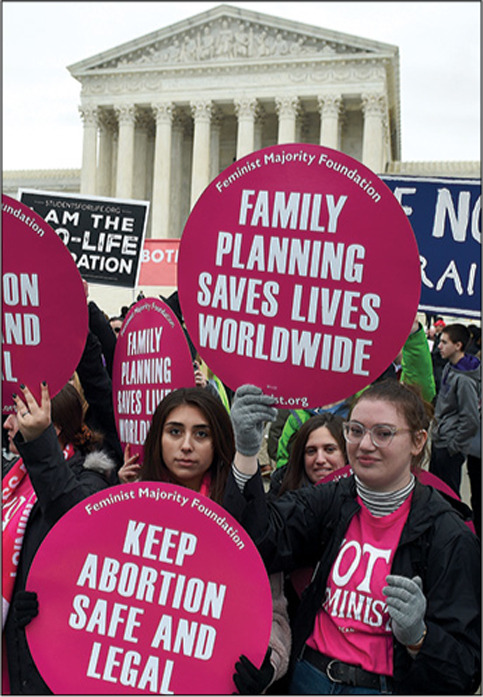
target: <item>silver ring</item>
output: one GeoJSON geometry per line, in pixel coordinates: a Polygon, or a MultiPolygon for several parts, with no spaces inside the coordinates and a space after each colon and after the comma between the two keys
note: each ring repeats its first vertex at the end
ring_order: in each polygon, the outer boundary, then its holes
{"type": "Polygon", "coordinates": [[[22,418],[23,417],[28,414],[31,413],[27,410],[22,413],[21,414],[22,418]]]}

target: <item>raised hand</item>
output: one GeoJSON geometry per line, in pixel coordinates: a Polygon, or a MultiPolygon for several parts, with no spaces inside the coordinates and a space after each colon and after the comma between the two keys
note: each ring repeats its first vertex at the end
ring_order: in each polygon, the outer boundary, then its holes
{"type": "Polygon", "coordinates": [[[42,382],[40,387],[41,391],[41,399],[40,406],[29,388],[21,384],[22,397],[16,394],[13,397],[17,414],[19,430],[25,441],[30,441],[39,437],[47,428],[51,422],[51,406],[49,390],[46,382],[42,382]]]}
{"type": "Polygon", "coordinates": [[[119,479],[123,484],[137,481],[140,475],[141,467],[138,463],[139,458],[139,454],[131,455],[131,450],[129,442],[125,447],[124,454],[124,465],[119,469],[118,474],[119,479]]]}
{"type": "Polygon", "coordinates": [[[193,364],[194,369],[195,383],[197,387],[205,388],[207,384],[207,380],[206,377],[202,371],[200,365],[196,360],[193,364]]]}
{"type": "Polygon", "coordinates": [[[236,448],[239,453],[246,456],[253,456],[257,454],[262,442],[264,426],[266,422],[275,420],[277,413],[273,398],[264,394],[260,388],[252,385],[243,385],[237,389],[231,411],[231,418],[234,430],[236,448]]]}

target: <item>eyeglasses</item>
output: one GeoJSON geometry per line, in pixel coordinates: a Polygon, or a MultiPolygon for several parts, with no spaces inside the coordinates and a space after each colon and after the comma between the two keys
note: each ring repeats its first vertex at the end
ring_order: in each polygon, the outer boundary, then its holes
{"type": "Polygon", "coordinates": [[[383,448],[389,446],[396,434],[404,432],[411,432],[411,429],[398,429],[394,425],[378,424],[369,429],[357,421],[343,422],[343,431],[345,439],[348,443],[357,444],[361,442],[366,432],[369,432],[372,443],[375,447],[383,448]]]}

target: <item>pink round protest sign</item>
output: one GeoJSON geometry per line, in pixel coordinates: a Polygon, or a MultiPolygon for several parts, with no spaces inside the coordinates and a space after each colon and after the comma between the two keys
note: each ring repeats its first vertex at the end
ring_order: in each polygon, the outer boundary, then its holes
{"type": "Polygon", "coordinates": [[[2,332],[3,342],[2,365],[2,394],[4,415],[13,412],[12,394],[19,391],[19,384],[24,383],[30,388],[36,398],[40,399],[40,383],[47,380],[51,397],[59,392],[73,374],[82,355],[88,330],[88,314],[86,297],[80,274],[68,250],[54,231],[40,216],[25,205],[2,194],[2,332]]]}
{"type": "Polygon", "coordinates": [[[222,507],[205,497],[186,488],[162,483],[144,482],[113,487],[91,496],[70,510],[47,535],[33,562],[26,587],[38,594],[39,614],[26,628],[29,646],[35,662],[48,687],[57,694],[231,694],[235,689],[232,679],[235,663],[243,652],[254,663],[260,666],[268,646],[272,616],[271,590],[263,562],[249,536],[222,507]]]}
{"type": "Polygon", "coordinates": [[[181,240],[178,273],[179,296],[188,333],[207,365],[233,390],[249,381],[273,396],[280,407],[312,407],[330,404],[352,395],[382,374],[402,348],[416,315],[420,294],[420,267],[416,239],[404,211],[387,186],[365,166],[349,156],[325,147],[301,143],[269,147],[244,157],[222,172],[203,192],[188,218],[181,240]]]}
{"type": "Polygon", "coordinates": [[[131,307],[119,331],[114,357],[112,378],[115,419],[119,437],[123,448],[129,443],[132,454],[139,454],[142,462],[143,445],[154,413],[159,402],[169,393],[175,389],[195,386],[194,370],[189,347],[182,328],[174,313],[166,303],[156,298],[144,298],[131,307]]]}

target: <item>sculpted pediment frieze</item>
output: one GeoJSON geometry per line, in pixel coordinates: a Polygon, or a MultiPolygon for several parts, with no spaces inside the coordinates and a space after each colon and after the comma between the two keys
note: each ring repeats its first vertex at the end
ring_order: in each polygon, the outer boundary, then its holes
{"type": "Polygon", "coordinates": [[[250,21],[238,17],[222,16],[184,31],[176,32],[145,45],[128,50],[90,67],[90,71],[110,69],[124,69],[128,67],[174,67],[186,64],[204,64],[242,61],[270,61],[270,59],[287,59],[344,56],[375,53],[369,42],[364,47],[352,45],[346,41],[338,40],[335,32],[327,32],[327,36],[323,37],[323,30],[316,33],[306,34],[265,23],[250,21]]]}

